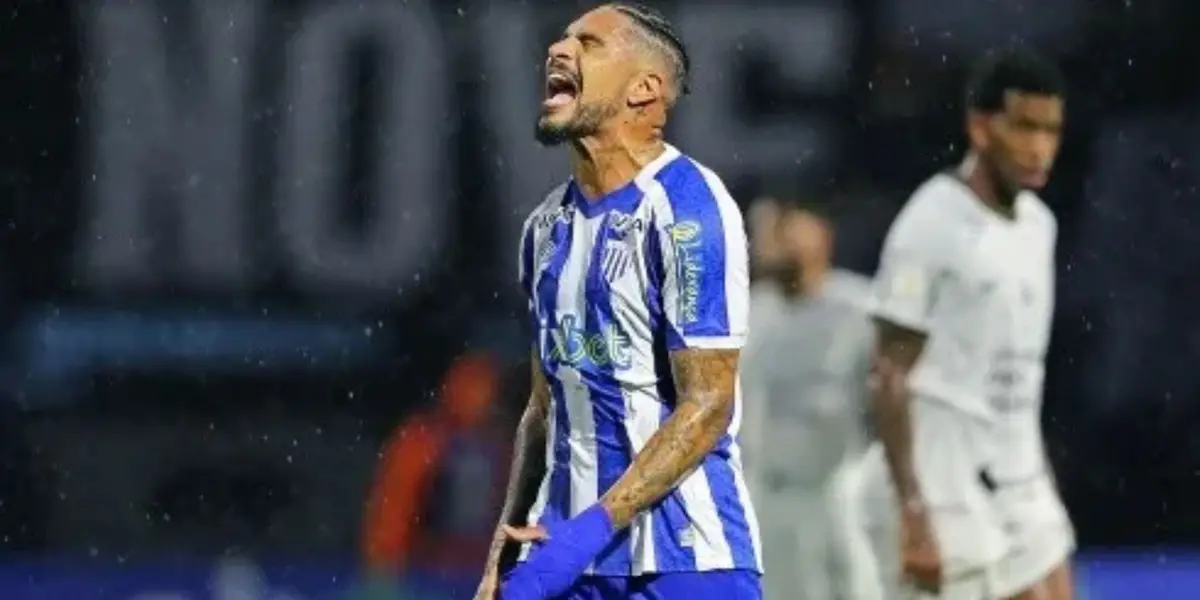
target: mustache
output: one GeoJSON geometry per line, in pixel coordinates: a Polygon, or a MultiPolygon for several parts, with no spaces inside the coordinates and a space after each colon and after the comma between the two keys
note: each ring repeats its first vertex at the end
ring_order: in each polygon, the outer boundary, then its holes
{"type": "Polygon", "coordinates": [[[547,76],[554,75],[561,75],[568,78],[577,85],[581,82],[576,69],[565,61],[558,60],[554,60],[547,64],[545,71],[547,76]]]}

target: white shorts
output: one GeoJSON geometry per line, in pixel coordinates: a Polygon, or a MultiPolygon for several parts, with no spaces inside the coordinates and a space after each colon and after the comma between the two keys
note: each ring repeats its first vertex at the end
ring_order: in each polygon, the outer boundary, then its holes
{"type": "Polygon", "coordinates": [[[889,588],[884,591],[884,600],[1000,600],[1005,597],[998,593],[992,571],[980,571],[961,575],[954,579],[944,581],[939,594],[933,594],[921,591],[895,579],[889,588]]]}
{"type": "MultiPolygon", "coordinates": [[[[950,407],[930,401],[914,400],[910,406],[914,433],[914,467],[941,552],[943,571],[949,582],[972,573],[991,573],[1008,548],[1008,541],[991,495],[980,479],[981,468],[988,462],[989,436],[987,425],[950,407]]],[[[899,573],[899,518],[896,499],[881,444],[877,443],[868,451],[861,469],[861,498],[863,519],[875,549],[879,569],[885,578],[889,571],[899,573]]]]}
{"type": "Polygon", "coordinates": [[[1019,483],[999,486],[994,495],[994,502],[1009,537],[1008,552],[999,563],[997,570],[997,586],[1005,596],[1013,596],[1029,588],[1049,575],[1056,568],[1067,561],[1075,549],[1075,533],[1068,514],[1050,477],[1044,475],[1019,483]]]}

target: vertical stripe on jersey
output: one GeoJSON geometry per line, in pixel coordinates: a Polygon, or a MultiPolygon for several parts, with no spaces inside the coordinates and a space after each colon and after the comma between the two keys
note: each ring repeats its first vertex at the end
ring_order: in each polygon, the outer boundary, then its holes
{"type": "MultiPolygon", "coordinates": [[[[602,493],[610,488],[628,468],[632,460],[631,444],[625,427],[626,405],[624,394],[616,377],[615,346],[620,342],[614,337],[621,328],[613,308],[611,285],[603,256],[609,241],[624,243],[610,226],[610,213],[602,216],[596,223],[597,232],[591,250],[591,258],[586,279],[586,292],[588,296],[585,332],[591,346],[603,349],[592,353],[590,367],[586,372],[595,429],[597,489],[602,493]]],[[[603,573],[629,569],[632,561],[631,532],[625,528],[598,555],[593,564],[593,570],[603,573]]]]}
{"type": "MultiPolygon", "coordinates": [[[[734,556],[735,568],[743,568],[761,570],[762,566],[762,545],[758,520],[749,491],[744,478],[735,476],[734,480],[738,498],[738,504],[741,508],[749,539],[749,553],[741,552],[734,556]]],[[[745,473],[741,445],[735,441],[729,447],[729,464],[736,473],[745,473]]],[[[737,392],[738,409],[735,414],[731,428],[731,434],[735,439],[740,429],[742,417],[741,410],[742,396],[739,384],[737,392]]],[[[740,546],[730,544],[735,547],[740,546]]]]}
{"type": "MultiPolygon", "coordinates": [[[[667,348],[673,350],[691,346],[689,341],[698,338],[722,338],[745,331],[745,324],[730,322],[739,307],[730,307],[731,302],[740,301],[728,296],[731,273],[726,261],[739,259],[736,254],[746,250],[730,246],[730,240],[738,238],[738,231],[726,231],[726,226],[741,228],[740,218],[722,213],[737,209],[731,198],[724,198],[727,208],[715,194],[720,185],[688,158],[682,156],[655,177],[666,197],[666,206],[660,207],[664,221],[671,224],[688,223],[699,226],[694,239],[660,240],[658,257],[665,253],[674,253],[673,263],[659,266],[664,284],[660,292],[667,348]],[[698,275],[691,274],[699,289],[685,290],[689,274],[685,269],[702,269],[698,275]],[[692,319],[683,309],[687,293],[695,294],[692,319]],[[695,255],[685,256],[689,242],[695,255]]],[[[758,568],[758,547],[752,519],[743,503],[747,496],[736,465],[734,437],[737,423],[733,422],[728,433],[724,435],[696,472],[682,483],[676,495],[682,499],[682,512],[696,523],[694,535],[719,532],[720,539],[691,540],[694,569],[758,568]]],[[[669,547],[682,555],[690,544],[681,544],[679,529],[655,521],[656,535],[664,538],[658,548],[669,547]]],[[[675,403],[673,396],[664,408],[662,418],[667,418],[675,403]]],[[[672,233],[671,226],[663,229],[669,237],[672,233]]],[[[659,568],[667,567],[660,555],[659,568]]]]}
{"type": "MultiPolygon", "coordinates": [[[[572,225],[573,234],[565,266],[561,273],[557,290],[556,321],[553,331],[557,358],[554,372],[562,387],[561,399],[569,426],[569,456],[566,464],[560,466],[569,470],[570,501],[564,516],[570,518],[591,506],[598,499],[595,420],[592,410],[592,400],[589,387],[593,378],[587,373],[594,349],[586,334],[587,304],[586,276],[590,267],[591,250],[595,240],[597,222],[584,216],[577,205],[572,225]]],[[[574,200],[579,199],[576,186],[571,186],[569,196],[574,200]]]]}
{"type": "MultiPolygon", "coordinates": [[[[675,406],[676,398],[665,340],[661,334],[668,325],[663,309],[661,283],[665,275],[658,227],[652,226],[647,229],[645,241],[646,285],[646,303],[649,313],[650,326],[655,342],[653,352],[654,367],[657,377],[657,395],[660,403],[659,410],[647,415],[652,421],[651,434],[668,418],[675,406]]],[[[684,544],[681,536],[686,535],[692,526],[687,509],[677,488],[671,491],[651,514],[650,535],[655,553],[654,564],[646,566],[664,572],[693,571],[697,565],[693,544],[684,544]]],[[[656,182],[647,185],[648,193],[663,194],[661,186],[656,182]]]]}
{"type": "Polygon", "coordinates": [[[673,257],[671,273],[666,273],[667,281],[674,281],[676,289],[666,290],[665,307],[671,326],[667,330],[671,349],[686,347],[686,338],[721,338],[730,335],[730,328],[726,280],[726,236],[718,200],[703,173],[690,159],[680,157],[655,177],[665,190],[671,213],[671,224],[667,231],[669,247],[673,257]]]}
{"type": "Polygon", "coordinates": [[[556,315],[561,277],[568,260],[573,238],[573,220],[557,219],[551,229],[548,240],[542,243],[554,245],[547,265],[537,283],[535,303],[541,339],[539,345],[541,358],[551,390],[552,412],[551,434],[548,440],[548,454],[552,459],[548,473],[549,481],[545,488],[546,498],[539,498],[542,513],[535,516],[538,523],[547,523],[568,518],[570,502],[570,442],[571,424],[567,409],[563,386],[556,374],[559,369],[559,361],[553,350],[556,343],[552,336],[558,328],[556,315]]]}

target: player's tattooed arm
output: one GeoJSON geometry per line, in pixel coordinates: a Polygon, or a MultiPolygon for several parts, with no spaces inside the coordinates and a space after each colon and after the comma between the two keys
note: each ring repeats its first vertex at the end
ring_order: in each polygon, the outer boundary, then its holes
{"type": "Polygon", "coordinates": [[[631,466],[600,500],[617,528],[628,526],[636,515],[647,509],[681,483],[683,479],[695,469],[718,442],[727,429],[734,410],[739,351],[730,349],[682,349],[671,353],[671,365],[678,396],[676,409],[635,457],[631,466]]]}
{"type": "Polygon", "coordinates": [[[516,429],[513,458],[504,502],[490,554],[491,560],[498,560],[508,539],[501,529],[503,525],[524,526],[523,520],[534,500],[539,484],[545,473],[545,456],[548,421],[551,402],[550,389],[542,368],[536,349],[531,356],[531,388],[530,397],[516,429]]]}
{"type": "Polygon", "coordinates": [[[877,318],[877,334],[871,374],[874,396],[872,407],[877,433],[884,447],[887,463],[901,503],[920,503],[921,495],[913,464],[913,437],[908,386],[908,376],[923,351],[926,338],[924,333],[877,318]]]}

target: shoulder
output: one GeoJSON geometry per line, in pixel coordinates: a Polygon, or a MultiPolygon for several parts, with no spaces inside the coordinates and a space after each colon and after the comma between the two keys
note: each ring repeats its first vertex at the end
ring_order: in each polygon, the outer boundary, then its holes
{"type": "Polygon", "coordinates": [[[948,251],[955,240],[961,237],[962,232],[977,225],[975,215],[969,210],[971,198],[968,191],[955,179],[947,175],[941,174],[932,177],[915,190],[897,216],[888,232],[887,247],[925,248],[938,251],[948,251]]]}
{"type": "Polygon", "coordinates": [[[871,296],[871,279],[865,276],[839,268],[834,268],[828,275],[828,279],[825,285],[826,294],[831,299],[846,306],[851,310],[861,311],[868,307],[871,296]]]}
{"type": "Polygon", "coordinates": [[[1029,212],[1031,216],[1031,221],[1042,231],[1052,239],[1056,237],[1058,228],[1057,219],[1050,207],[1034,192],[1024,192],[1021,198],[1023,205],[1029,212]]]}
{"type": "Polygon", "coordinates": [[[564,182],[551,190],[545,197],[531,212],[527,217],[523,225],[523,232],[527,232],[536,224],[554,218],[560,208],[562,207],[569,182],[564,182]]]}
{"type": "Polygon", "coordinates": [[[744,225],[741,210],[722,180],[715,172],[687,155],[680,154],[654,174],[653,179],[661,187],[662,193],[654,195],[651,200],[655,215],[664,223],[692,223],[687,227],[699,227],[698,232],[728,230],[744,231],[744,225]]]}

